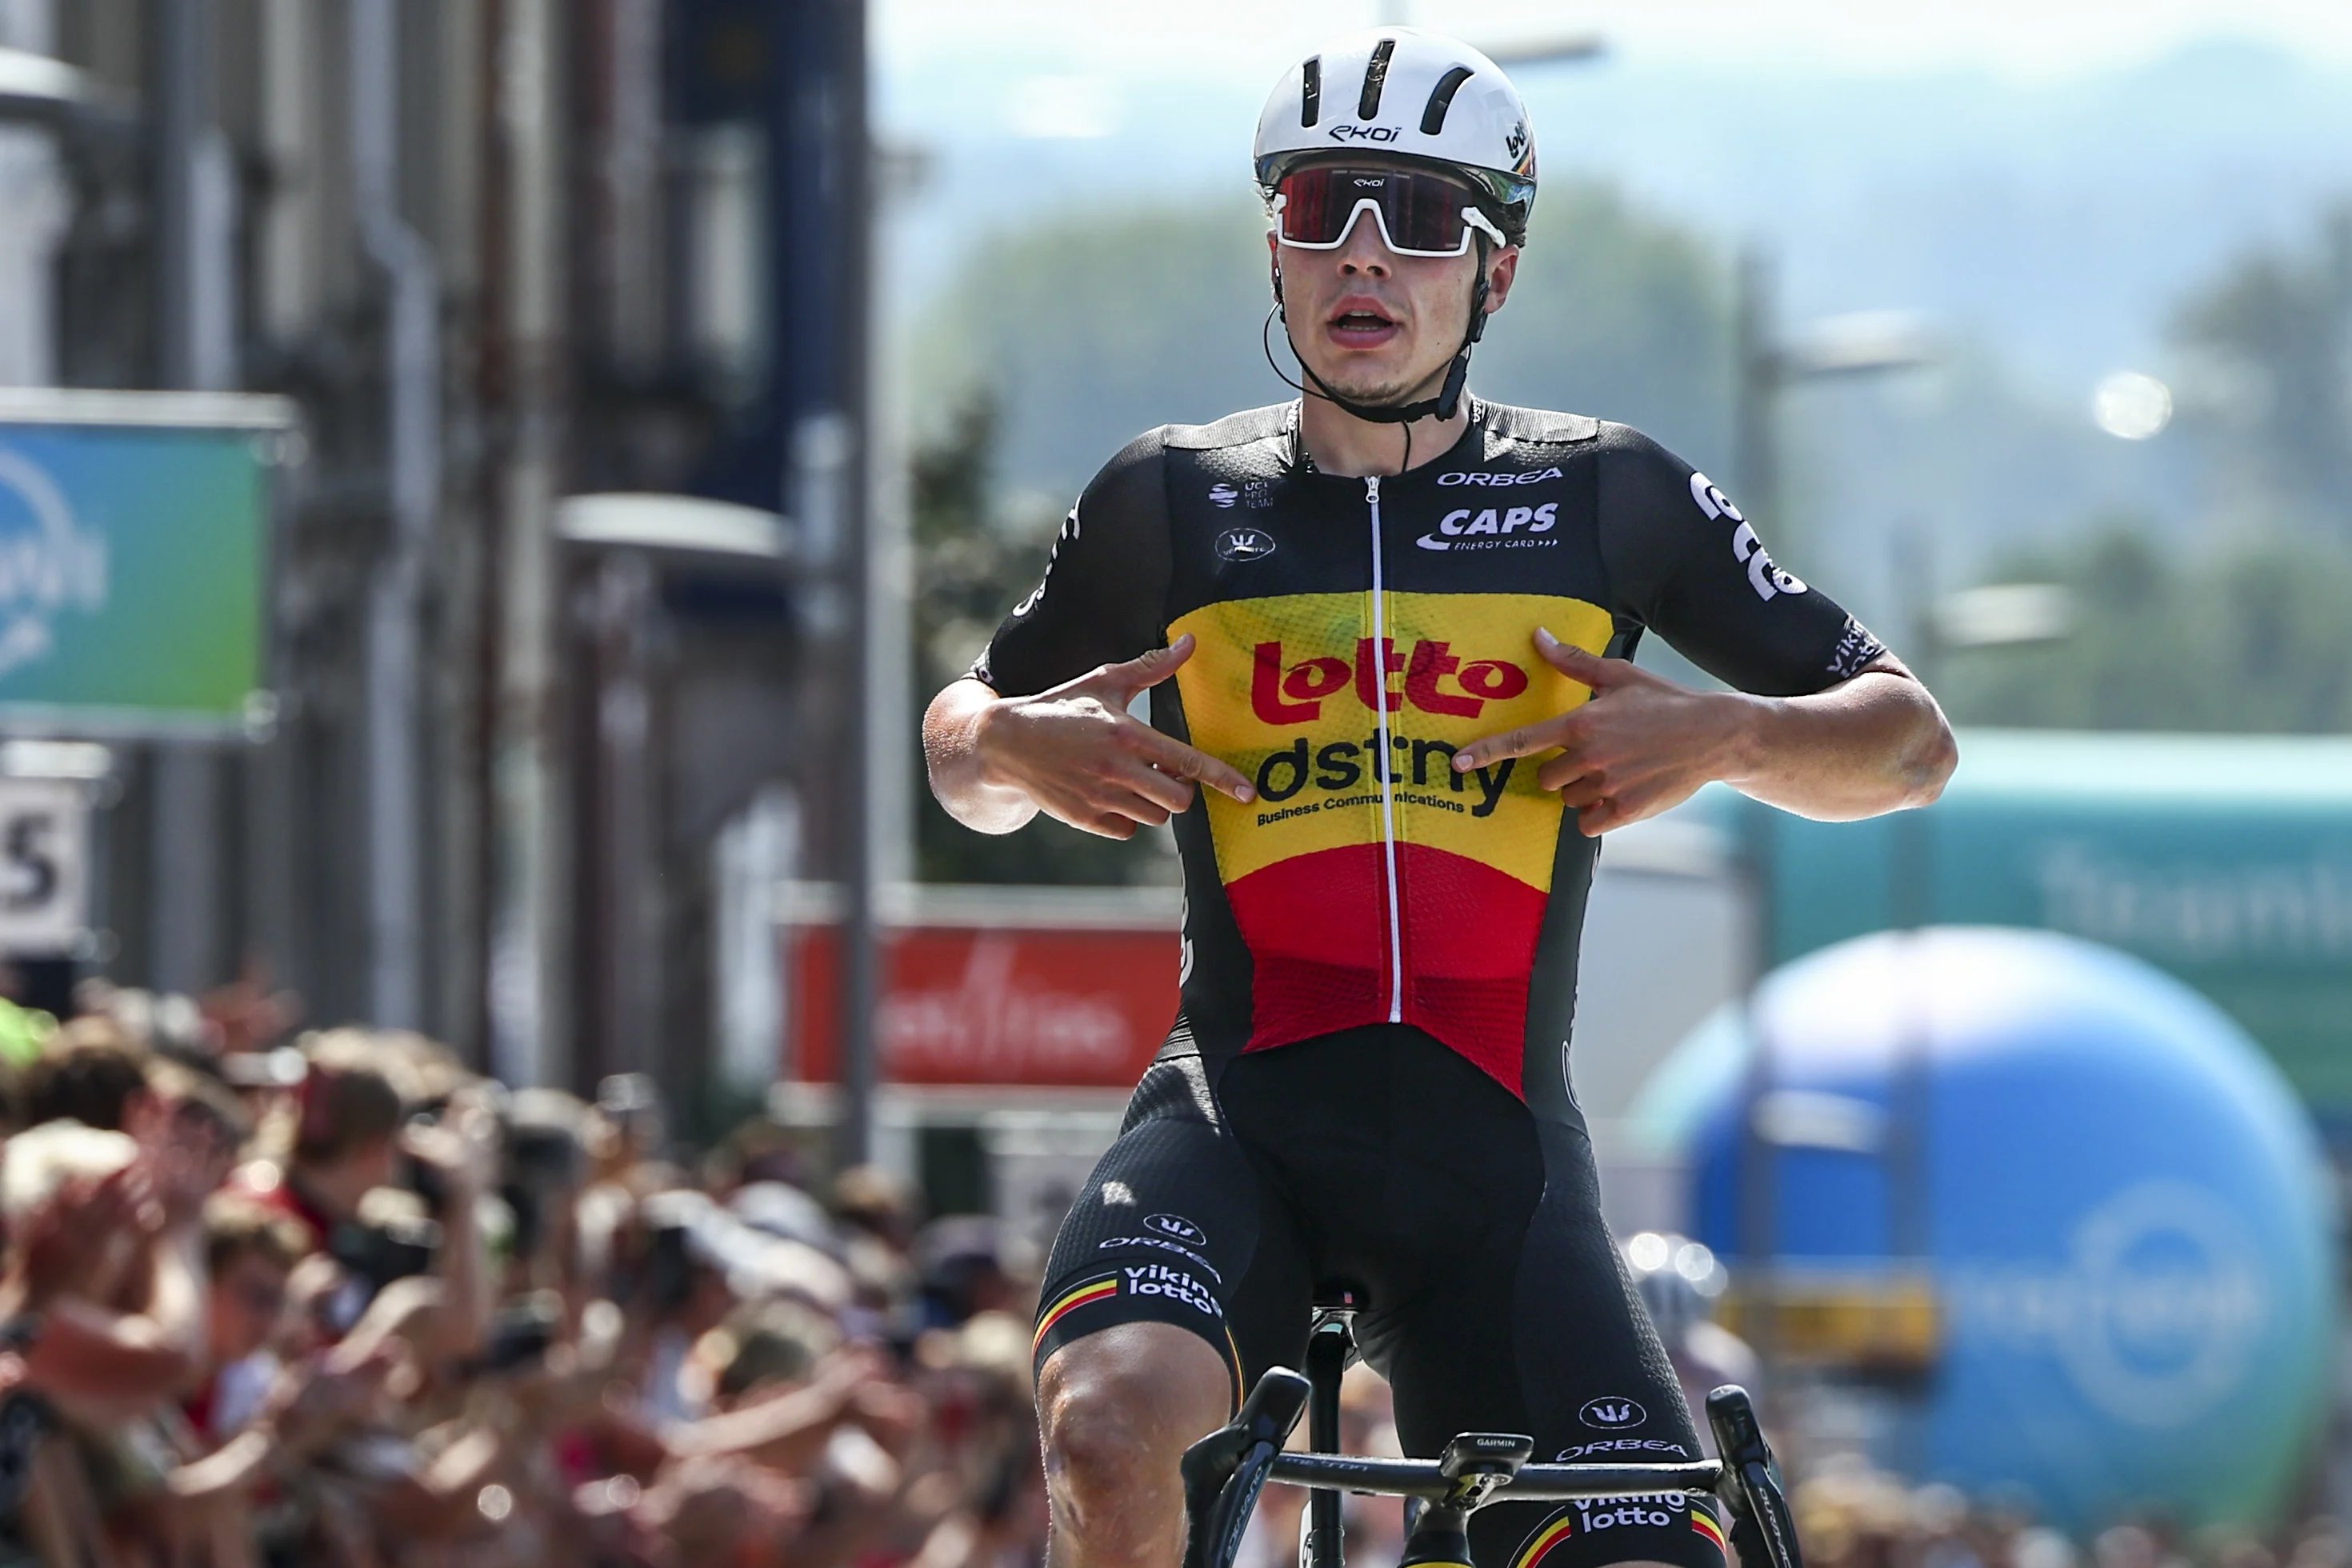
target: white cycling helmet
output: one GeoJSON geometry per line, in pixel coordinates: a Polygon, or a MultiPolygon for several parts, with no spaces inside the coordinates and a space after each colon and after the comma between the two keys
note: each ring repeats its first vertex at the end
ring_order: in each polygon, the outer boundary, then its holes
{"type": "Polygon", "coordinates": [[[1269,204],[1284,174],[1307,158],[1353,152],[1430,162],[1465,176],[1484,194],[1487,210],[1512,244],[1522,243],[1538,186],[1532,126],[1521,97],[1499,67],[1480,51],[1444,35],[1412,27],[1386,26],[1354,35],[1293,68],[1276,86],[1262,111],[1253,152],[1256,179],[1269,204]]]}

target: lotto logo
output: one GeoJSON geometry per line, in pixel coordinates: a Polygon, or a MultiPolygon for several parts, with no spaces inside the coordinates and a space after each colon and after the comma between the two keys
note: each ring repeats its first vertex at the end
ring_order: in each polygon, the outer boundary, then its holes
{"type": "Polygon", "coordinates": [[[1288,663],[1281,641],[1260,642],[1255,646],[1251,707],[1256,718],[1268,725],[1286,726],[1313,722],[1321,716],[1323,700],[1349,689],[1366,710],[1401,711],[1407,704],[1429,713],[1475,719],[1489,700],[1507,700],[1529,689],[1529,672],[1517,664],[1497,659],[1462,660],[1448,641],[1425,639],[1415,642],[1409,657],[1397,651],[1395,638],[1381,638],[1380,655],[1374,656],[1372,638],[1359,638],[1353,662],[1334,657],[1318,657],[1288,663]],[[1392,689],[1389,680],[1399,673],[1405,677],[1402,690],[1392,689]]]}

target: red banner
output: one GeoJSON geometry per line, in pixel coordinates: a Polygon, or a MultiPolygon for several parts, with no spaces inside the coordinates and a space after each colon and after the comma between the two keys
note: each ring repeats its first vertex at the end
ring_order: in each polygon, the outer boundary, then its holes
{"type": "MultiPolygon", "coordinates": [[[[1164,1038],[1178,1007],[1179,937],[1171,930],[1075,930],[921,926],[885,930],[882,936],[884,984],[877,1022],[883,1082],[920,1085],[1132,1088],[1164,1038]]],[[[837,931],[827,924],[787,928],[783,937],[793,1046],[788,1075],[803,1081],[838,1081],[839,998],[837,931]]]]}

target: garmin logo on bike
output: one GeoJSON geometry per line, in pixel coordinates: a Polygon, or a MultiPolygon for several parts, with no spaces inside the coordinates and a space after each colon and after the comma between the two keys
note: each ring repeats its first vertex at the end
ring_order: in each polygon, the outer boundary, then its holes
{"type": "Polygon", "coordinates": [[[1203,1230],[1183,1216],[1164,1213],[1156,1213],[1147,1216],[1143,1222],[1144,1227],[1177,1241],[1194,1247],[1206,1245],[1207,1237],[1203,1230]]]}
{"type": "Polygon", "coordinates": [[[1646,1411],[1641,1404],[1629,1398],[1615,1396],[1606,1396],[1587,1402],[1579,1411],[1580,1420],[1588,1426],[1605,1430],[1624,1428],[1641,1425],[1646,1418],[1646,1411]]]}
{"type": "Polygon", "coordinates": [[[1537,507],[1488,508],[1481,510],[1459,509],[1447,512],[1440,521],[1434,532],[1418,536],[1415,542],[1422,548],[1433,551],[1550,547],[1558,541],[1531,537],[1547,533],[1557,524],[1557,502],[1548,502],[1537,507]]]}
{"type": "Polygon", "coordinates": [[[1257,528],[1241,527],[1228,530],[1219,535],[1215,542],[1215,551],[1220,558],[1228,562],[1244,563],[1262,559],[1275,552],[1277,544],[1270,534],[1257,528]]]}

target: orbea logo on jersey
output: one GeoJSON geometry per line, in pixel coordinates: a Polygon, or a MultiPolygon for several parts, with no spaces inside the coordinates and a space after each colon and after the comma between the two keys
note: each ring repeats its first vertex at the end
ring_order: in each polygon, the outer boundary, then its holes
{"type": "Polygon", "coordinates": [[[1555,467],[1539,470],[1519,471],[1454,471],[1441,474],[1436,481],[1441,486],[1507,486],[1528,485],[1562,478],[1564,470],[1555,467]]]}
{"type": "Polygon", "coordinates": [[[1320,719],[1324,700],[1349,691],[1365,710],[1400,711],[1409,705],[1424,712],[1475,719],[1488,701],[1507,700],[1528,690],[1530,678],[1525,667],[1499,659],[1462,660],[1445,640],[1422,639],[1413,644],[1410,656],[1398,651],[1393,638],[1383,638],[1376,658],[1371,638],[1359,638],[1353,663],[1336,657],[1314,657],[1288,663],[1280,640],[1255,644],[1251,699],[1254,716],[1270,726],[1307,724],[1320,719]],[[1402,691],[1391,686],[1391,677],[1404,675],[1402,691]]]}

